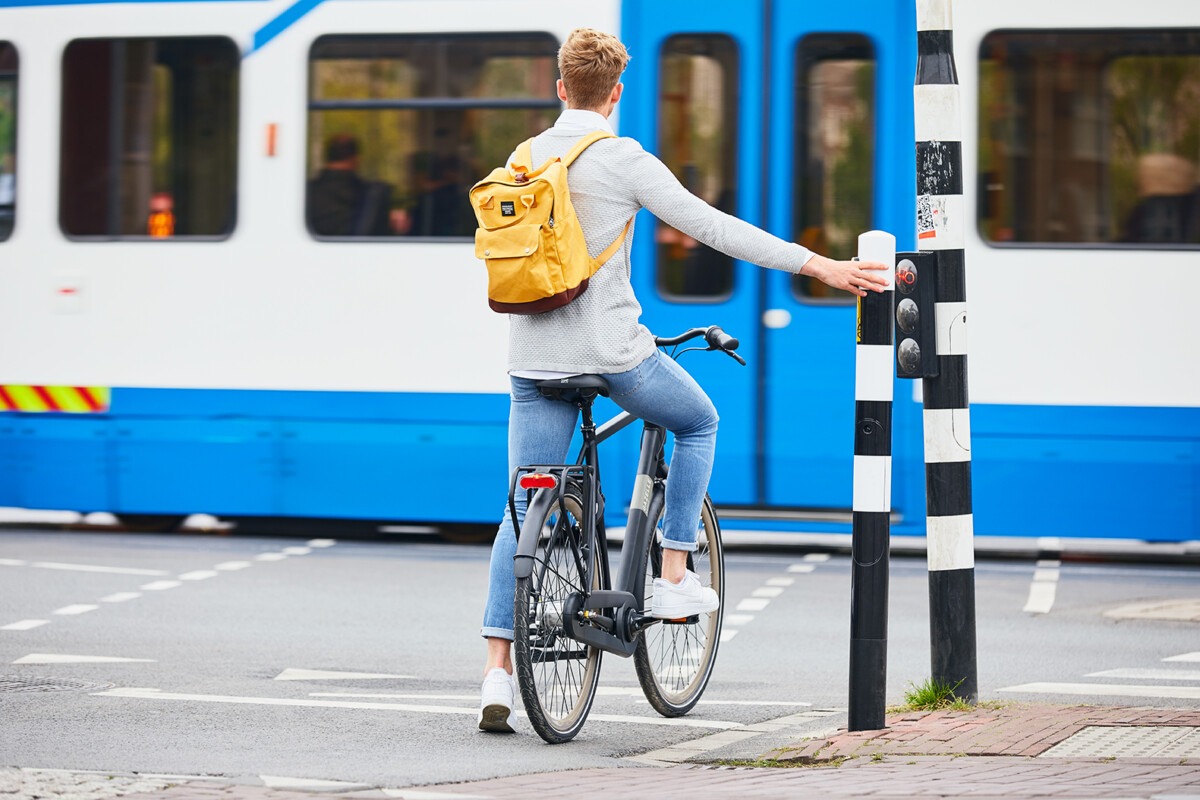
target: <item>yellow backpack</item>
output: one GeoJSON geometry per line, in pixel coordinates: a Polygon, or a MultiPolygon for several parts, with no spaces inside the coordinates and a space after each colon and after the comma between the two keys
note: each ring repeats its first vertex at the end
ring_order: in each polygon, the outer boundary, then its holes
{"type": "Polygon", "coordinates": [[[570,200],[566,169],[591,144],[614,134],[598,131],[583,137],[565,157],[552,159],[536,170],[531,170],[531,139],[518,146],[514,164],[497,168],[468,192],[479,225],[475,238],[475,256],[485,261],[489,277],[488,305],[498,313],[539,314],[565,305],[585,291],[590,277],[620,248],[633,221],[628,222],[618,239],[594,260],[589,256],[583,233],[570,200]]]}

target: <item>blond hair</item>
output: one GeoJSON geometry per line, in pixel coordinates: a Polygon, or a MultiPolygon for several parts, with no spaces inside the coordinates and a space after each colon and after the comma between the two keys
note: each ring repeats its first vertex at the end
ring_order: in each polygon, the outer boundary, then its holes
{"type": "Polygon", "coordinates": [[[558,52],[559,70],[570,105],[575,108],[596,109],[603,106],[618,82],[630,58],[628,51],[618,38],[610,34],[588,28],[577,28],[570,33],[558,52]]]}

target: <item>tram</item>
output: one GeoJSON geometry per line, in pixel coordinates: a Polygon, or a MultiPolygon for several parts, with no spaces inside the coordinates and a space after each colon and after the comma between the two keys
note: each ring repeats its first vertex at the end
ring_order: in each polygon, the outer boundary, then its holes
{"type": "MultiPolygon", "coordinates": [[[[202,512],[238,518],[305,517],[471,524],[499,520],[506,491],[506,319],[487,310],[484,267],[474,258],[465,189],[557,116],[555,50],[571,29],[585,25],[619,33],[633,55],[615,125],[661,157],[690,189],[720,208],[833,257],[852,257],[860,231],[890,230],[903,251],[916,249],[913,84],[917,54],[915,0],[749,0],[736,4],[715,0],[252,0],[127,3],[9,0],[0,14],[0,506],[166,516],[202,512]]],[[[1068,2],[956,3],[954,41],[963,97],[967,252],[974,530],[981,535],[1200,540],[1200,327],[1189,292],[1200,246],[1200,6],[1190,0],[1068,2]]],[[[648,327],[662,335],[713,323],[740,337],[748,368],[727,359],[684,359],[722,414],[712,493],[724,515],[782,531],[849,532],[853,443],[855,300],[798,278],[730,260],[643,214],[637,219],[633,277],[648,327]]],[[[893,486],[896,533],[924,531],[924,480],[919,383],[896,383],[893,486]]],[[[637,435],[629,430],[610,452],[605,482],[614,498],[630,496],[637,435]]]]}

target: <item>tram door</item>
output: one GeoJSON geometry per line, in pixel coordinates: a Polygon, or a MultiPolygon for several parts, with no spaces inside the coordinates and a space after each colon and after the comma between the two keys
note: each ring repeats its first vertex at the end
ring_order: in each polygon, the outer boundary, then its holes
{"type": "MultiPolygon", "coordinates": [[[[852,258],[860,232],[880,227],[898,233],[912,226],[912,160],[911,93],[915,48],[911,3],[878,0],[824,7],[819,4],[761,0],[733,5],[715,0],[630,0],[625,7],[623,35],[634,57],[626,74],[628,93],[622,103],[621,130],[654,151],[692,191],[719,208],[831,257],[852,258]]],[[[724,357],[694,357],[684,362],[715,401],[722,416],[712,492],[718,504],[805,510],[845,510],[851,507],[853,454],[855,298],[815,281],[731,260],[646,215],[635,243],[634,279],[648,326],[663,334],[702,324],[719,324],[740,338],[750,366],[743,369],[724,357]]]]}

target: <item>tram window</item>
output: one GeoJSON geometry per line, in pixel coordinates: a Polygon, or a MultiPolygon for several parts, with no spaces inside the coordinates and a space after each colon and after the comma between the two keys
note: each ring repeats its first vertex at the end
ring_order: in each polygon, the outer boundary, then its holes
{"type": "Polygon", "coordinates": [[[228,235],[234,227],[237,160],[237,128],[239,51],[229,38],[134,38],[75,40],[66,47],[63,64],[63,98],[60,194],[60,225],[68,236],[110,239],[217,237],[228,235]]]}
{"type": "Polygon", "coordinates": [[[1001,31],[988,34],[980,47],[978,224],[981,235],[993,244],[1026,243],[1187,247],[1200,244],[1200,30],[1001,31]]]}
{"type": "Polygon", "coordinates": [[[322,36],[310,51],[310,79],[306,214],[309,231],[318,238],[368,238],[385,236],[455,238],[472,237],[477,224],[466,196],[471,185],[494,166],[504,163],[517,144],[553,124],[562,106],[556,95],[558,41],[548,34],[395,36],[322,36]]]}
{"type": "Polygon", "coordinates": [[[18,57],[15,49],[10,43],[0,42],[0,242],[8,239],[12,232],[15,220],[16,196],[16,132],[18,57]]]}
{"type": "MultiPolygon", "coordinates": [[[[660,56],[660,83],[658,155],[686,188],[727,214],[735,212],[738,54],[735,42],[725,35],[679,35],[666,40],[660,56]]],[[[656,221],[657,285],[661,294],[675,300],[710,300],[730,295],[733,289],[734,267],[732,258],[698,242],[661,221],[656,221]]]]}
{"type": "MultiPolygon", "coordinates": [[[[872,44],[864,35],[814,34],[802,39],[797,50],[795,155],[794,160],[793,239],[810,249],[834,259],[849,259],[856,255],[858,235],[871,229],[873,198],[874,129],[876,72],[872,44]]],[[[809,276],[794,275],[791,283],[796,298],[811,302],[854,303],[856,298],[850,292],[834,289],[809,276]]]]}

